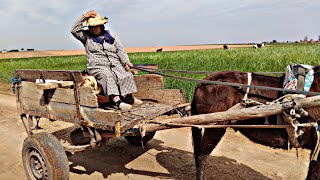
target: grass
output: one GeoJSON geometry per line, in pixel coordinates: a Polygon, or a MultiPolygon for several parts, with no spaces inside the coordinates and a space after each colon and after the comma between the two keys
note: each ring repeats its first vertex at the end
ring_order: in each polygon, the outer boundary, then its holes
{"type": "MultiPolygon", "coordinates": [[[[184,51],[172,52],[132,53],[128,55],[134,64],[158,64],[160,69],[174,69],[181,70],[204,71],[213,71],[232,70],[252,72],[269,72],[274,71],[279,72],[283,72],[288,64],[296,63],[316,65],[319,65],[320,55],[320,44],[294,44],[290,45],[286,45],[272,46],[262,49],[240,48],[242,49],[232,49],[228,51],[221,49],[204,50],[184,51]]],[[[0,75],[0,81],[7,83],[10,83],[10,78],[16,69],[43,69],[66,70],[83,70],[86,66],[86,56],[66,56],[64,57],[47,57],[37,58],[15,59],[6,59],[0,60],[0,65],[2,72],[0,75]]],[[[187,101],[191,101],[196,84],[194,83],[184,81],[165,78],[165,84],[166,88],[181,88],[185,89],[187,101]]],[[[204,75],[195,75],[175,73],[175,75],[201,79],[204,78],[204,75]]]]}

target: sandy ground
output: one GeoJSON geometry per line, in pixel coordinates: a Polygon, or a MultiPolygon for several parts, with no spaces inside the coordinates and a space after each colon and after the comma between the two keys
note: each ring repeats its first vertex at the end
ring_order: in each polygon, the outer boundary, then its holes
{"type": "MultiPolygon", "coordinates": [[[[92,149],[89,149],[82,153],[69,157],[70,169],[70,179],[160,179],[195,179],[195,175],[192,148],[191,133],[189,128],[183,128],[181,129],[175,129],[158,131],[155,136],[144,149],[131,145],[125,139],[113,139],[106,145],[92,149]]],[[[309,161],[309,151],[299,149],[299,158],[297,159],[295,150],[286,151],[274,149],[253,143],[239,133],[229,130],[208,159],[206,172],[208,179],[290,179],[294,180],[305,179],[307,172],[307,168],[309,161]]],[[[22,123],[16,110],[15,96],[7,95],[12,93],[7,91],[3,93],[3,85],[0,95],[0,117],[1,115],[0,138],[0,179],[26,179],[21,159],[21,151],[23,142],[27,135],[24,130],[22,123]]],[[[60,124],[51,124],[56,128],[60,124]]],[[[46,121],[44,118],[40,123],[41,124],[46,121]]]]}
{"type": "MultiPolygon", "coordinates": [[[[82,55],[84,55],[86,51],[82,50],[49,50],[47,51],[30,51],[12,52],[0,53],[0,59],[17,58],[24,58],[37,57],[58,56],[82,55]]],[[[145,47],[141,47],[125,48],[125,49],[127,53],[144,52],[156,52],[157,50],[162,48],[162,51],[174,51],[191,50],[212,49],[219,49],[223,48],[223,45],[199,45],[193,46],[189,45],[191,46],[163,46],[145,47]]],[[[236,48],[251,47],[253,46],[251,45],[228,45],[230,49],[236,48]]]]}

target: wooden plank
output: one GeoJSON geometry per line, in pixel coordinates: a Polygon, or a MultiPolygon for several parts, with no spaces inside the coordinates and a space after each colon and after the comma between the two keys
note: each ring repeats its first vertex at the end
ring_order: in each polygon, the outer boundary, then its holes
{"type": "Polygon", "coordinates": [[[38,100],[32,99],[21,97],[20,98],[21,107],[20,105],[21,113],[22,114],[35,114],[31,112],[37,112],[37,115],[40,116],[46,116],[46,108],[43,103],[42,103],[38,100]]]}
{"type": "MultiPolygon", "coordinates": [[[[196,127],[200,129],[201,128],[235,128],[250,128],[257,129],[255,128],[262,129],[279,129],[292,128],[292,125],[219,125],[215,124],[211,125],[196,125],[186,124],[172,123],[167,124],[170,126],[177,127],[196,127]]],[[[310,126],[312,126],[311,124],[310,126]]]]}
{"type": "Polygon", "coordinates": [[[66,87],[70,87],[74,85],[74,82],[72,81],[56,81],[58,82],[42,83],[37,83],[37,88],[40,89],[44,90],[51,89],[61,88],[66,87]]]}
{"type": "Polygon", "coordinates": [[[113,131],[114,129],[115,122],[121,121],[120,122],[124,121],[123,120],[123,117],[120,112],[111,110],[106,110],[98,108],[96,108],[82,107],[82,112],[85,114],[82,114],[86,120],[87,117],[92,123],[93,121],[93,127],[100,129],[105,130],[113,131]]]}
{"type": "Polygon", "coordinates": [[[44,79],[49,79],[65,81],[71,81],[73,80],[72,73],[74,73],[75,77],[77,82],[80,82],[82,79],[81,71],[75,70],[22,70],[17,69],[15,73],[16,74],[16,78],[20,77],[22,81],[28,81],[35,82],[37,78],[38,79],[41,79],[41,75],[42,75],[44,79]]]}
{"type": "Polygon", "coordinates": [[[136,125],[141,121],[139,120],[147,120],[155,118],[161,115],[174,109],[173,105],[154,103],[149,103],[147,104],[143,104],[143,105],[139,107],[135,107],[128,112],[122,113],[124,119],[121,123],[121,133],[122,133],[136,125]]]}
{"type": "Polygon", "coordinates": [[[40,100],[43,99],[43,93],[44,91],[37,88],[36,83],[24,81],[21,82],[21,87],[19,88],[20,94],[19,93],[21,99],[22,98],[29,98],[36,99],[40,100]]]}
{"type": "MultiPolygon", "coordinates": [[[[63,121],[74,123],[77,115],[76,107],[75,105],[56,102],[51,102],[46,105],[35,99],[26,98],[22,98],[21,103],[22,111],[26,114],[34,115],[51,119],[63,121]]],[[[89,124],[95,127],[105,130],[113,130],[114,123],[117,121],[123,121],[123,118],[120,112],[118,112],[111,110],[106,110],[98,108],[94,108],[81,106],[81,114],[84,119],[89,124]]]]}
{"type": "MultiPolygon", "coordinates": [[[[203,114],[185,117],[170,119],[161,121],[161,123],[169,123],[190,124],[196,125],[201,124],[205,124],[222,122],[234,120],[244,120],[248,119],[265,117],[270,116],[276,114],[280,114],[282,111],[282,105],[280,104],[275,104],[271,105],[261,105],[248,108],[239,109],[235,111],[215,112],[216,113],[203,114]]],[[[148,124],[143,128],[145,128],[147,132],[148,132],[171,128],[169,126],[159,124],[148,124]]]]}
{"type": "MultiPolygon", "coordinates": [[[[86,107],[81,106],[81,115],[84,119],[86,121],[91,122],[96,125],[105,130],[104,126],[108,126],[113,127],[115,122],[118,121],[122,121],[123,119],[121,115],[121,113],[111,110],[106,110],[98,108],[94,108],[86,107]]],[[[74,120],[74,115],[75,117],[77,113],[76,110],[76,106],[62,103],[57,103],[53,102],[49,104],[47,109],[49,114],[53,116],[59,117],[63,117],[67,119],[71,119],[72,117],[74,120]]]]}
{"type": "Polygon", "coordinates": [[[138,90],[139,91],[153,89],[163,89],[164,87],[163,77],[159,75],[151,74],[144,74],[146,75],[134,76],[134,79],[137,86],[138,90]]]}
{"type": "MultiPolygon", "coordinates": [[[[73,89],[57,88],[58,89],[46,90],[42,90],[37,88],[37,84],[32,82],[23,81],[21,82],[20,93],[20,97],[22,98],[26,98],[35,99],[39,101],[43,104],[47,102],[61,102],[69,104],[75,104],[74,91],[73,89]]],[[[93,89],[89,88],[88,88],[83,87],[79,88],[80,101],[80,105],[84,106],[93,107],[98,107],[98,101],[93,89]]]]}
{"type": "MultiPolygon", "coordinates": [[[[284,103],[288,105],[286,105],[277,103],[277,104],[264,105],[260,105],[252,107],[220,112],[211,113],[207,114],[203,114],[191,116],[179,118],[170,119],[161,121],[162,125],[160,124],[148,124],[144,127],[148,133],[149,132],[171,128],[170,126],[167,126],[164,124],[169,123],[190,124],[194,125],[203,124],[216,123],[228,121],[233,120],[245,120],[249,119],[266,117],[282,113],[284,107],[289,107],[290,104],[296,104],[291,101],[284,103]]],[[[310,108],[320,106],[320,96],[312,96],[314,97],[309,97],[302,99],[301,104],[303,108],[310,108]]]]}
{"type": "MultiPolygon", "coordinates": [[[[70,104],[76,104],[74,96],[74,90],[72,89],[67,89],[59,88],[54,91],[48,91],[48,98],[53,102],[60,102],[70,104]]],[[[89,88],[81,87],[80,89],[79,87],[80,104],[81,106],[94,107],[98,107],[98,100],[93,89],[89,88]]]]}
{"type": "Polygon", "coordinates": [[[175,89],[164,89],[164,86],[163,77],[159,75],[151,74],[145,74],[147,75],[138,76],[134,76],[135,80],[138,90],[138,92],[134,93],[134,96],[140,99],[151,100],[156,101],[160,103],[173,104],[185,103],[185,99],[183,90],[175,89]]]}
{"type": "Polygon", "coordinates": [[[301,104],[303,108],[312,108],[318,106],[320,106],[320,96],[312,96],[314,97],[309,97],[302,99],[301,104]]]}
{"type": "Polygon", "coordinates": [[[175,89],[141,89],[141,90],[135,93],[134,92],[134,96],[140,99],[145,100],[151,100],[156,101],[160,103],[169,104],[173,105],[174,104],[185,103],[185,99],[183,90],[175,89]]]}

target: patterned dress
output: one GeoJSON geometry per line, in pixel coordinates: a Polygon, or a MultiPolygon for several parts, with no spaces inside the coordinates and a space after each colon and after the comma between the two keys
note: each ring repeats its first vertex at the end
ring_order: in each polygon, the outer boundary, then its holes
{"type": "MultiPolygon", "coordinates": [[[[87,31],[82,29],[84,28],[83,23],[87,20],[83,15],[77,19],[71,30],[71,32],[75,38],[82,42],[85,48],[87,57],[87,66],[88,72],[96,78],[98,82],[102,87],[106,95],[119,95],[124,96],[136,92],[137,90],[136,84],[135,84],[132,73],[126,70],[123,64],[130,60],[129,59],[128,56],[121,44],[119,40],[114,33],[108,31],[111,36],[116,40],[111,44],[105,41],[101,44],[95,41],[92,37],[88,35],[87,31]]],[[[105,37],[102,34],[101,38],[105,37]]]]}

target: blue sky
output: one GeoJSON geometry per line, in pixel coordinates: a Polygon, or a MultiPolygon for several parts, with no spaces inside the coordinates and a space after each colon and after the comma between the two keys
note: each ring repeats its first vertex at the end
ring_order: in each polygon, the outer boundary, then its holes
{"type": "Polygon", "coordinates": [[[78,49],[83,48],[81,43],[74,39],[70,33],[70,29],[76,19],[82,14],[92,9],[109,18],[109,22],[105,27],[116,33],[125,47],[204,44],[227,43],[240,43],[270,41],[274,40],[281,41],[293,41],[302,39],[306,36],[318,40],[320,33],[320,0],[314,0],[163,0],[159,1],[151,0],[136,0],[132,1],[116,0],[44,0],[0,0],[0,14],[1,18],[0,39],[0,49],[27,48],[33,48],[37,50],[78,49]]]}

